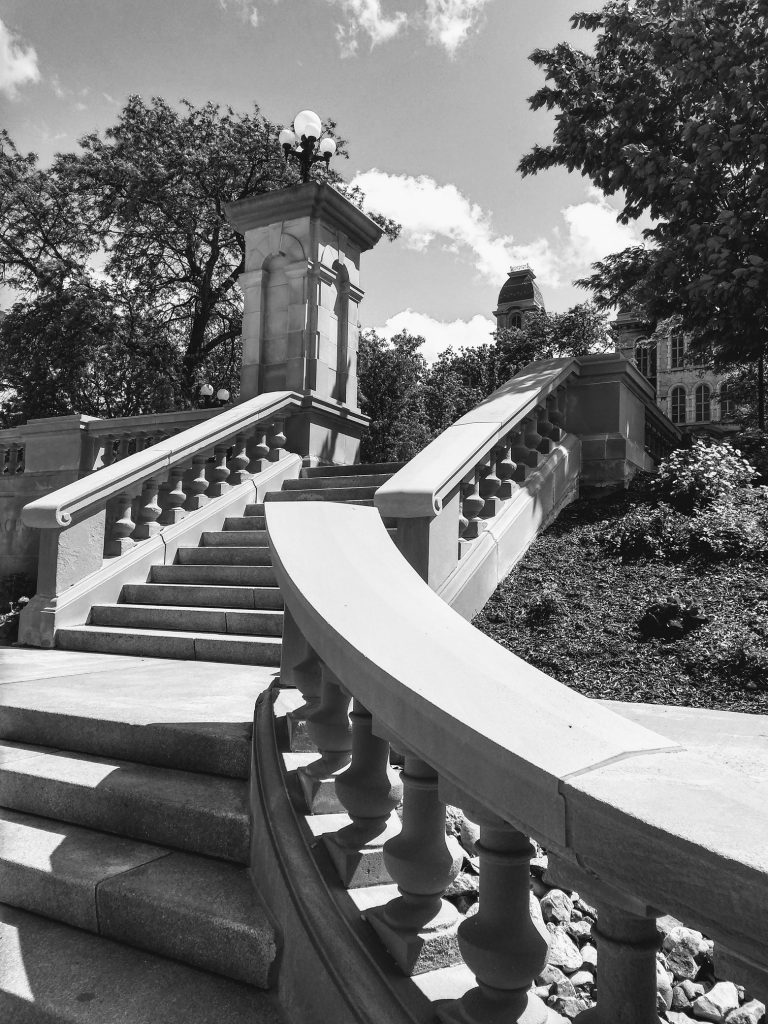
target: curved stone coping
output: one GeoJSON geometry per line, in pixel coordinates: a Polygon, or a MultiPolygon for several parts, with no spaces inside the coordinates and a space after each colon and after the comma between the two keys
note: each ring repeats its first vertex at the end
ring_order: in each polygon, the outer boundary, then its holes
{"type": "Polygon", "coordinates": [[[287,409],[301,406],[301,396],[293,392],[276,392],[265,394],[223,411],[211,419],[187,429],[174,436],[35,500],[24,507],[21,520],[27,526],[45,529],[66,527],[80,514],[89,508],[101,506],[110,498],[123,491],[192,458],[198,452],[230,439],[241,430],[287,409]]]}
{"type": "Polygon", "coordinates": [[[375,731],[430,763],[444,780],[446,793],[458,790],[532,836],[611,894],[611,902],[646,907],[649,914],[671,913],[715,939],[738,961],[741,976],[768,989],[768,778],[712,757],[700,746],[679,745],[568,689],[497,645],[452,611],[399,555],[373,509],[319,503],[267,505],[267,522],[275,569],[287,607],[308,642],[344,686],[372,712],[375,731]]]}
{"type": "Polygon", "coordinates": [[[537,835],[566,846],[566,808],[560,794],[564,781],[628,757],[677,747],[667,739],[607,711],[524,662],[472,627],[437,596],[395,549],[375,509],[326,503],[283,503],[265,506],[275,571],[288,608],[312,648],[346,687],[372,713],[376,730],[430,763],[444,779],[504,818],[524,823],[537,835]]]}
{"type": "Polygon", "coordinates": [[[481,458],[518,422],[526,416],[544,399],[578,369],[578,360],[569,358],[540,361],[530,364],[490,396],[444,431],[378,490],[375,496],[375,504],[383,517],[418,518],[435,516],[441,511],[443,497],[476,467],[481,458]]]}

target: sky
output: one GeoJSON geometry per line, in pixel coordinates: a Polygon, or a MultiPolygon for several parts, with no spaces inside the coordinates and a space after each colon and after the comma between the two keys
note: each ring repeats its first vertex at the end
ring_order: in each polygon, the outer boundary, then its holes
{"type": "Polygon", "coordinates": [[[80,135],[112,125],[129,94],[225,104],[246,111],[256,102],[268,118],[287,125],[305,107],[336,120],[340,134],[349,140],[350,160],[337,159],[336,170],[363,188],[370,208],[396,219],[404,228],[398,241],[383,241],[363,257],[361,323],[388,336],[403,328],[425,336],[424,354],[430,359],[448,345],[474,345],[488,340],[498,293],[511,266],[530,264],[550,311],[562,311],[588,297],[571,282],[588,271],[592,262],[639,240],[640,227],[618,225],[614,205],[584,179],[557,168],[523,180],[515,167],[531,146],[551,141],[553,114],[530,111],[527,99],[543,82],[543,74],[527,59],[532,51],[564,41],[588,49],[591,36],[570,29],[570,14],[599,7],[601,0],[375,0],[0,0],[0,120],[21,150],[36,152],[44,166],[55,152],[75,151],[80,135]]]}

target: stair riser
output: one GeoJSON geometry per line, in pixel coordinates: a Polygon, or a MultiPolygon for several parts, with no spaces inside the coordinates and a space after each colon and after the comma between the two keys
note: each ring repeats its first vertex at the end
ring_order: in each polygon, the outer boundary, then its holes
{"type": "Polygon", "coordinates": [[[343,488],[332,488],[312,490],[286,490],[270,492],[264,497],[267,502],[294,501],[303,501],[310,500],[319,501],[342,502],[355,499],[372,499],[377,489],[376,487],[347,487],[343,488]]]}
{"type": "Polygon", "coordinates": [[[300,478],[306,479],[321,476],[332,477],[356,474],[364,476],[369,475],[384,475],[390,477],[404,467],[404,462],[390,463],[362,464],[351,466],[320,466],[304,468],[300,471],[300,478]]]}
{"type": "Polygon", "coordinates": [[[176,586],[170,584],[130,584],[123,587],[122,598],[126,603],[137,604],[170,605],[182,607],[205,607],[230,609],[282,610],[283,606],[282,596],[276,587],[237,587],[196,585],[176,586]]]}
{"type": "Polygon", "coordinates": [[[150,633],[127,633],[110,632],[84,629],[61,629],[56,633],[57,647],[69,650],[185,660],[199,660],[279,667],[281,646],[279,641],[244,640],[226,636],[185,636],[171,637],[150,633]]]}
{"type": "Polygon", "coordinates": [[[157,583],[217,585],[230,586],[263,587],[278,586],[273,568],[267,566],[199,565],[152,566],[149,582],[157,583]]]}
{"type": "Polygon", "coordinates": [[[373,474],[369,475],[359,475],[315,476],[304,478],[284,480],[282,487],[283,491],[296,490],[325,489],[370,487],[377,488],[381,486],[390,478],[390,474],[373,474]]]}
{"type": "Polygon", "coordinates": [[[231,724],[225,735],[223,730],[213,733],[196,728],[194,723],[166,725],[161,723],[137,726],[130,723],[46,712],[25,708],[1,707],[0,712],[0,740],[78,752],[99,757],[114,758],[165,768],[197,772],[238,779],[248,779],[251,751],[251,723],[231,724]]]}
{"type": "Polygon", "coordinates": [[[144,629],[179,630],[212,633],[281,637],[283,617],[281,612],[242,611],[218,609],[196,609],[173,607],[150,607],[119,605],[106,606],[94,606],[91,612],[91,623],[97,625],[144,629]]]}
{"type": "Polygon", "coordinates": [[[0,804],[11,809],[172,848],[198,853],[244,864],[248,862],[249,830],[244,783],[242,815],[214,815],[189,803],[183,805],[151,799],[149,794],[142,790],[140,777],[133,793],[122,787],[118,795],[107,786],[91,788],[59,780],[6,771],[0,773],[0,804]]]}
{"type": "Polygon", "coordinates": [[[225,522],[224,530],[215,532],[203,532],[200,543],[204,547],[234,547],[239,546],[268,547],[268,536],[266,530],[259,529],[245,530],[237,530],[233,528],[228,528],[225,522]]]}
{"type": "Polygon", "coordinates": [[[177,564],[188,565],[220,565],[271,566],[271,553],[269,547],[241,546],[231,546],[227,547],[211,546],[212,547],[179,548],[177,554],[177,564]]]}

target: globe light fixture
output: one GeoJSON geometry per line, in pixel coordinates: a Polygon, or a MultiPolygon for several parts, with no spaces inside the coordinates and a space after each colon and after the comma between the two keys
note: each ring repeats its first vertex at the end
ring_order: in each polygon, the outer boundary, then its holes
{"type": "Polygon", "coordinates": [[[229,400],[230,396],[230,392],[225,388],[220,388],[216,393],[216,397],[221,403],[225,403],[229,400]]]}
{"type": "Polygon", "coordinates": [[[328,168],[331,157],[336,153],[336,141],[328,136],[321,139],[322,125],[319,116],[311,110],[303,110],[294,117],[293,129],[285,128],[279,134],[279,141],[287,164],[292,159],[299,167],[303,182],[309,182],[311,166],[323,160],[328,168]]]}
{"type": "Polygon", "coordinates": [[[209,398],[213,395],[214,391],[213,387],[209,383],[205,383],[200,386],[199,393],[202,398],[209,398]]]}

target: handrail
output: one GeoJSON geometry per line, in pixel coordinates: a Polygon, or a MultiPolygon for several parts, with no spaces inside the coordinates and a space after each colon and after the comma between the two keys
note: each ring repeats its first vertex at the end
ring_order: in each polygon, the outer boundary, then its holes
{"type": "Polygon", "coordinates": [[[70,525],[74,517],[92,505],[104,502],[147,478],[165,471],[190,459],[203,446],[210,447],[226,440],[259,418],[274,416],[288,409],[300,406],[302,399],[296,392],[273,392],[261,395],[221,412],[213,417],[161,442],[35,500],[24,507],[22,518],[25,525],[42,529],[62,528],[70,525]]]}
{"type": "Polygon", "coordinates": [[[465,478],[511,427],[527,416],[578,369],[577,359],[565,358],[537,362],[529,365],[473,409],[444,431],[377,491],[374,502],[383,517],[416,518],[436,516],[441,510],[444,497],[454,486],[465,478]]]}
{"type": "MultiPolygon", "coordinates": [[[[764,842],[768,826],[768,779],[751,777],[747,787],[740,772],[632,723],[538,671],[473,628],[443,602],[395,550],[380,519],[371,509],[319,503],[266,505],[266,519],[275,570],[288,613],[305,645],[301,667],[311,699],[306,716],[322,757],[306,776],[338,778],[337,789],[357,828],[366,821],[361,787],[367,784],[376,815],[386,813],[381,798],[384,764],[374,774],[370,741],[358,766],[353,751],[348,783],[338,770],[339,753],[345,749],[345,697],[354,698],[356,723],[372,718],[373,735],[389,740],[405,755],[403,837],[384,843],[384,858],[404,897],[368,915],[370,921],[400,965],[400,956],[415,906],[438,927],[437,877],[451,882],[439,844],[436,793],[462,807],[480,824],[480,913],[458,928],[462,953],[479,980],[518,1013],[533,996],[526,992],[544,963],[548,932],[530,923],[525,835],[538,839],[558,864],[572,867],[580,891],[599,904],[598,949],[601,965],[600,1019],[613,1019],[622,1004],[645,1008],[631,1020],[651,1020],[656,1008],[656,916],[671,912],[724,946],[732,970],[764,993],[768,982],[768,867],[764,842]],[[431,855],[441,855],[441,866],[420,863],[431,855]],[[316,691],[314,658],[323,690],[316,691]]],[[[483,991],[474,990],[461,1020],[485,1021],[483,991]]],[[[338,846],[348,848],[349,840],[339,833],[338,846]]]]}

